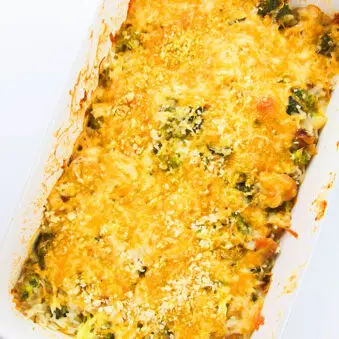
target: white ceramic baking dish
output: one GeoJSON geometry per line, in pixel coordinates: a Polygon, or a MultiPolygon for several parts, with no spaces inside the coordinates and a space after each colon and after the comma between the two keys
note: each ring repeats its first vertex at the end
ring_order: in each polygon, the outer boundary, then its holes
{"type": "MultiPolygon", "coordinates": [[[[99,8],[97,18],[89,37],[80,53],[68,86],[57,110],[34,174],[27,185],[8,232],[0,249],[0,338],[13,339],[63,338],[64,336],[42,328],[25,319],[14,307],[10,293],[29,248],[29,241],[39,225],[46,197],[62,171],[62,163],[69,158],[74,142],[81,129],[84,112],[91,96],[91,91],[95,88],[98,77],[98,66],[107,53],[110,43],[109,35],[118,29],[125,18],[129,0],[104,0],[99,8]]],[[[331,213],[325,213],[324,217],[317,220],[316,215],[327,205],[327,212],[339,205],[339,187],[336,188],[335,176],[339,169],[338,143],[339,119],[339,88],[333,95],[328,110],[328,123],[322,132],[318,146],[319,153],[312,161],[298,196],[298,201],[293,211],[292,229],[300,235],[297,239],[286,233],[281,243],[281,252],[273,271],[273,281],[265,302],[263,313],[266,323],[253,335],[255,339],[277,338],[282,337],[283,331],[297,293],[301,288],[301,280],[310,259],[312,250],[323,225],[336,222],[330,218],[331,213]]],[[[304,6],[308,3],[314,4],[329,12],[339,10],[339,0],[320,1],[292,1],[292,5],[304,6]]]]}

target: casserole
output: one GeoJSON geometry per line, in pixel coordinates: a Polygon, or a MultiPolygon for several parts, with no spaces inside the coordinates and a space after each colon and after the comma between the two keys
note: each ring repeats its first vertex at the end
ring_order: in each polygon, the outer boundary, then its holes
{"type": "Polygon", "coordinates": [[[83,99],[82,104],[84,101],[83,99]]]}

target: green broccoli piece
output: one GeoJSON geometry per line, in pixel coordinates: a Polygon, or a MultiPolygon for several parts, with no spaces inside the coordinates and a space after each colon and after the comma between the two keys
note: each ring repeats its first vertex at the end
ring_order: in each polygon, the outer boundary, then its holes
{"type": "Polygon", "coordinates": [[[259,4],[258,5],[258,12],[257,10],[258,15],[259,15],[263,17],[277,9],[280,5],[281,7],[281,0],[260,0],[259,4]]]}
{"type": "Polygon", "coordinates": [[[34,288],[38,287],[39,283],[39,278],[36,274],[35,276],[30,277],[29,281],[29,285],[33,287],[34,288]]]}
{"type": "Polygon", "coordinates": [[[180,147],[178,147],[178,143],[176,139],[172,139],[168,141],[165,141],[160,147],[158,143],[156,143],[153,147],[153,152],[159,159],[161,163],[161,167],[160,168],[166,171],[167,171],[178,168],[182,163],[184,159],[184,155],[180,152],[180,147]]]}
{"type": "Polygon", "coordinates": [[[226,157],[232,154],[233,151],[232,147],[227,147],[215,146],[207,145],[208,148],[212,154],[218,155],[222,157],[226,157]]]}
{"type": "Polygon", "coordinates": [[[33,294],[33,287],[31,285],[27,284],[20,286],[20,291],[19,296],[20,294],[20,300],[25,301],[29,300],[33,294]]]}
{"type": "Polygon", "coordinates": [[[252,302],[254,302],[255,303],[258,299],[258,294],[256,293],[252,293],[251,298],[252,302]]]}
{"type": "Polygon", "coordinates": [[[161,334],[160,332],[159,334],[159,338],[166,339],[174,339],[175,337],[174,332],[173,332],[166,326],[161,334]]]}
{"type": "Polygon", "coordinates": [[[156,155],[159,153],[162,147],[162,143],[158,142],[154,144],[153,147],[153,153],[156,155]]]}
{"type": "Polygon", "coordinates": [[[40,269],[44,270],[45,268],[45,256],[47,253],[48,248],[50,245],[51,241],[54,237],[54,233],[39,233],[39,234],[36,239],[33,246],[33,253],[34,253],[40,268],[40,269]]]}
{"type": "Polygon", "coordinates": [[[296,25],[298,22],[298,18],[287,4],[284,4],[284,5],[278,12],[275,18],[276,20],[279,24],[279,29],[283,29],[287,27],[291,27],[296,25]]]}
{"type": "Polygon", "coordinates": [[[289,96],[288,101],[288,105],[286,111],[288,115],[300,114],[300,110],[301,106],[299,105],[298,101],[297,101],[291,96],[289,96]]]}
{"type": "Polygon", "coordinates": [[[88,127],[94,130],[97,130],[101,128],[101,124],[103,121],[103,117],[101,117],[95,118],[93,114],[91,113],[88,114],[87,127],[88,127]]]}
{"type": "Polygon", "coordinates": [[[201,128],[203,123],[203,114],[205,109],[200,106],[196,108],[190,106],[188,107],[183,107],[177,106],[178,100],[172,98],[168,98],[168,105],[161,106],[161,112],[164,112],[168,119],[160,126],[159,134],[158,135],[160,140],[153,144],[153,153],[158,157],[161,162],[160,168],[166,171],[179,167],[182,163],[185,157],[185,153],[186,137],[197,134],[201,128]]]}
{"type": "Polygon", "coordinates": [[[188,120],[192,125],[192,130],[195,134],[196,133],[201,129],[203,123],[203,119],[202,116],[204,112],[204,108],[199,106],[197,109],[193,110],[192,106],[191,108],[190,106],[190,114],[188,120]]]}
{"type": "Polygon", "coordinates": [[[246,194],[244,195],[250,196],[252,195],[252,191],[253,187],[252,185],[247,185],[246,182],[240,182],[242,183],[237,183],[236,185],[236,189],[237,189],[242,192],[246,194]]]}
{"type": "Polygon", "coordinates": [[[40,277],[36,274],[29,274],[24,276],[24,280],[20,283],[17,285],[19,286],[17,290],[20,300],[25,301],[29,300],[30,299],[36,294],[37,294],[41,285],[40,282],[40,277]]]}
{"type": "Polygon", "coordinates": [[[168,157],[166,161],[168,169],[173,169],[177,168],[181,165],[182,161],[180,154],[174,154],[169,157],[168,157]]]}
{"type": "Polygon", "coordinates": [[[236,189],[244,193],[245,196],[250,200],[251,200],[254,194],[254,185],[251,185],[246,182],[247,178],[246,174],[241,172],[238,180],[235,186],[236,189]]]}
{"type": "Polygon", "coordinates": [[[56,319],[59,319],[63,317],[66,317],[69,312],[68,311],[67,307],[63,305],[62,304],[61,308],[56,308],[54,311],[54,312],[56,319]]]}
{"type": "Polygon", "coordinates": [[[301,110],[307,113],[311,113],[312,114],[318,111],[318,100],[317,96],[313,94],[308,92],[307,90],[296,88],[295,88],[290,91],[292,92],[290,96],[289,95],[288,103],[286,111],[288,115],[300,114],[301,110]]]}
{"type": "MultiPolygon", "coordinates": [[[[166,122],[161,128],[160,133],[161,131],[162,138],[163,136],[166,140],[170,140],[172,138],[183,138],[188,135],[186,128],[181,128],[181,121],[180,119],[175,117],[170,117],[166,122]]],[[[174,111],[170,111],[168,112],[172,112],[174,111]]]]}
{"type": "Polygon", "coordinates": [[[249,234],[250,232],[250,227],[244,220],[240,213],[236,212],[237,213],[233,213],[233,215],[232,215],[235,220],[236,224],[237,224],[238,230],[244,234],[249,234]]]}
{"type": "Polygon", "coordinates": [[[336,47],[336,43],[335,42],[329,34],[330,33],[324,33],[319,39],[318,43],[316,47],[316,52],[327,57],[331,57],[332,52],[334,51],[336,47]]]}
{"type": "Polygon", "coordinates": [[[296,88],[292,90],[292,91],[298,99],[299,98],[300,103],[304,110],[305,111],[313,112],[317,110],[318,99],[316,95],[312,94],[305,90],[296,88]]]}
{"type": "Polygon", "coordinates": [[[140,33],[136,32],[133,30],[131,25],[126,25],[124,29],[116,36],[116,41],[115,52],[118,53],[122,53],[127,51],[131,51],[135,49],[141,45],[141,38],[140,33]]]}
{"type": "Polygon", "coordinates": [[[303,168],[307,166],[311,159],[311,155],[304,149],[302,148],[292,152],[291,156],[293,160],[296,165],[303,168]]]}
{"type": "Polygon", "coordinates": [[[173,113],[161,128],[161,135],[167,140],[174,138],[182,139],[186,137],[191,134],[196,134],[201,129],[203,122],[203,117],[204,109],[200,106],[195,109],[193,107],[185,108],[170,106],[166,106],[162,108],[163,111],[173,113]]]}
{"type": "Polygon", "coordinates": [[[100,87],[107,88],[111,80],[110,77],[110,72],[109,68],[104,68],[99,74],[99,83],[98,83],[100,87]]]}

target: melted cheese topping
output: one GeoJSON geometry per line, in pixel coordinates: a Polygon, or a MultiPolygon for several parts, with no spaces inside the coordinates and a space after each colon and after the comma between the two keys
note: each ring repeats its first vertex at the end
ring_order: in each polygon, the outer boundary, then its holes
{"type": "Polygon", "coordinates": [[[332,79],[338,72],[338,58],[334,42],[338,35],[336,26],[330,25],[330,19],[312,5],[289,14],[298,21],[285,28],[292,18],[277,14],[279,8],[264,16],[259,15],[256,1],[222,0],[136,0],[131,3],[127,20],[114,38],[110,55],[103,61],[98,87],[69,164],[49,196],[40,231],[13,292],[18,308],[34,321],[80,338],[247,338],[264,322],[260,312],[268,286],[280,236],[290,225],[291,208],[308,161],[316,151],[317,132],[326,122],[323,111],[330,97],[332,79]]]}

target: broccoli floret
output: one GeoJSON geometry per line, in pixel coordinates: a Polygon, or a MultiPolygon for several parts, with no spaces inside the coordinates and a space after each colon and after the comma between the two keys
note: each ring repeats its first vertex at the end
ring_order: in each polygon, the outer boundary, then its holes
{"type": "Polygon", "coordinates": [[[111,321],[108,320],[103,312],[99,312],[94,316],[90,315],[86,317],[85,321],[79,329],[76,338],[79,339],[113,339],[116,337],[114,331],[113,333],[112,325],[111,321]]]}
{"type": "Polygon", "coordinates": [[[166,326],[162,333],[159,334],[159,338],[168,339],[174,339],[175,337],[174,332],[173,332],[166,326]]]}
{"type": "Polygon", "coordinates": [[[23,284],[25,285],[20,286],[20,291],[19,296],[20,294],[20,298],[22,301],[26,301],[28,300],[32,297],[33,293],[34,290],[32,286],[28,284],[23,284]]]}
{"type": "Polygon", "coordinates": [[[259,280],[260,280],[264,283],[261,285],[261,289],[265,290],[268,285],[269,285],[271,278],[271,272],[275,261],[273,256],[267,260],[265,262],[262,266],[259,266],[251,269],[251,273],[255,274],[259,280]]]}
{"type": "Polygon", "coordinates": [[[234,218],[238,228],[238,230],[244,234],[249,234],[250,232],[250,227],[244,220],[240,213],[236,212],[237,213],[233,213],[233,218],[234,218]]]}
{"type": "Polygon", "coordinates": [[[175,117],[172,118],[172,117],[167,120],[167,122],[162,126],[161,131],[161,135],[167,140],[168,140],[172,138],[183,138],[188,135],[187,130],[186,128],[182,126],[183,124],[181,120],[175,117]]]}
{"type": "Polygon", "coordinates": [[[97,339],[98,337],[95,332],[95,317],[91,317],[93,318],[86,318],[85,321],[78,331],[76,338],[77,339],[97,339]]]}
{"type": "Polygon", "coordinates": [[[288,100],[289,100],[286,111],[288,115],[298,114],[302,111],[301,110],[307,113],[312,113],[310,114],[317,112],[318,108],[318,99],[316,95],[312,94],[305,90],[303,89],[295,88],[290,91],[292,92],[288,100]]]}
{"type": "Polygon", "coordinates": [[[284,4],[284,5],[279,11],[276,16],[276,21],[280,24],[279,29],[283,29],[283,28],[295,26],[298,22],[298,18],[296,15],[287,4],[284,4]]]}
{"type": "Polygon", "coordinates": [[[218,155],[222,157],[226,157],[230,155],[233,151],[232,147],[227,147],[215,146],[207,145],[208,148],[212,154],[218,155]]]}
{"type": "Polygon", "coordinates": [[[182,141],[175,139],[169,139],[171,140],[166,140],[161,143],[156,143],[153,147],[153,153],[157,156],[161,163],[160,168],[163,170],[167,171],[178,168],[184,160],[184,155],[182,151],[182,141]]]}
{"type": "Polygon", "coordinates": [[[54,237],[54,233],[39,233],[39,234],[34,243],[33,248],[33,252],[35,255],[40,268],[40,269],[44,270],[45,268],[45,256],[46,254],[51,241],[54,237]]]}
{"type": "Polygon", "coordinates": [[[298,99],[299,98],[302,108],[303,106],[304,111],[308,111],[312,112],[317,110],[318,99],[316,95],[312,94],[305,90],[296,88],[292,90],[292,91],[298,99]]]}
{"type": "Polygon", "coordinates": [[[106,88],[109,84],[111,80],[110,77],[110,72],[109,68],[104,68],[99,74],[99,86],[106,88]]]}
{"type": "Polygon", "coordinates": [[[163,107],[163,111],[173,113],[168,119],[161,129],[161,135],[167,140],[173,138],[177,138],[181,139],[186,137],[191,134],[196,134],[201,128],[203,123],[203,119],[202,115],[204,110],[201,106],[196,109],[191,107],[187,108],[176,107],[170,106],[163,107]]]}
{"type": "Polygon", "coordinates": [[[247,185],[246,182],[240,182],[242,183],[237,183],[236,185],[236,189],[237,189],[242,192],[246,194],[247,195],[252,195],[252,191],[253,187],[252,185],[247,185]]]}
{"type": "Polygon", "coordinates": [[[252,293],[251,298],[252,302],[254,302],[255,303],[258,299],[258,294],[256,293],[252,293]]]}
{"type": "Polygon", "coordinates": [[[174,154],[167,158],[166,162],[169,169],[174,169],[178,167],[179,167],[182,162],[182,160],[180,156],[180,154],[174,154]]]}
{"type": "Polygon", "coordinates": [[[66,306],[62,305],[61,308],[57,308],[54,310],[55,318],[58,319],[63,318],[61,317],[66,317],[68,313],[68,310],[66,306]]]}
{"type": "Polygon", "coordinates": [[[134,50],[135,49],[141,45],[141,38],[140,33],[137,32],[133,30],[131,25],[126,25],[125,29],[122,30],[116,37],[116,41],[115,52],[118,53],[122,53],[128,51],[134,50]]]}
{"type": "Polygon", "coordinates": [[[300,112],[300,110],[299,110],[301,107],[297,101],[291,96],[289,96],[288,101],[288,105],[286,111],[288,115],[290,115],[299,114],[300,112]]]}
{"type": "Polygon", "coordinates": [[[249,200],[251,200],[254,194],[254,185],[251,185],[246,182],[247,177],[245,173],[241,173],[237,182],[235,186],[236,189],[244,193],[245,197],[249,200]]]}
{"type": "Polygon", "coordinates": [[[259,4],[258,5],[258,15],[262,16],[263,17],[277,9],[281,4],[281,0],[260,0],[259,4]]]}
{"type": "Polygon", "coordinates": [[[168,97],[170,98],[167,98],[168,104],[162,107],[162,110],[166,112],[175,112],[176,110],[176,108],[178,103],[178,99],[172,97],[168,97]]]}
{"type": "Polygon", "coordinates": [[[204,108],[202,107],[198,107],[197,109],[193,110],[193,108],[190,108],[190,114],[188,120],[192,125],[192,130],[195,134],[196,133],[201,129],[203,123],[203,119],[202,116],[204,112],[204,108]]]}
{"type": "Polygon", "coordinates": [[[306,167],[311,159],[311,155],[303,148],[293,151],[291,156],[293,160],[296,165],[303,168],[306,167]]]}
{"type": "Polygon", "coordinates": [[[32,276],[29,280],[29,285],[33,287],[34,288],[38,287],[39,283],[39,277],[37,276],[32,276]]]}
{"type": "Polygon", "coordinates": [[[87,127],[88,127],[94,130],[97,130],[101,128],[101,124],[103,121],[103,117],[101,117],[95,118],[93,114],[92,113],[88,113],[87,127]]]}
{"type": "Polygon", "coordinates": [[[316,52],[327,57],[331,57],[331,53],[335,50],[336,46],[336,44],[335,42],[329,34],[330,33],[325,33],[320,37],[316,48],[316,52]]]}
{"type": "Polygon", "coordinates": [[[201,128],[203,123],[203,117],[204,109],[201,105],[196,108],[190,107],[180,107],[177,100],[169,97],[167,105],[162,106],[160,112],[167,116],[167,120],[161,125],[158,135],[158,140],[153,145],[153,153],[160,159],[161,163],[160,168],[167,171],[179,167],[184,160],[185,156],[187,142],[185,139],[189,136],[197,134],[201,128]]]}
{"type": "Polygon", "coordinates": [[[156,155],[159,153],[162,147],[162,143],[158,142],[154,144],[153,147],[153,153],[156,155]]]}
{"type": "Polygon", "coordinates": [[[41,285],[40,281],[40,277],[37,274],[33,273],[35,274],[30,274],[26,275],[25,273],[23,281],[18,284],[18,289],[16,290],[20,299],[20,300],[25,301],[32,299],[32,297],[38,293],[41,285]]]}

